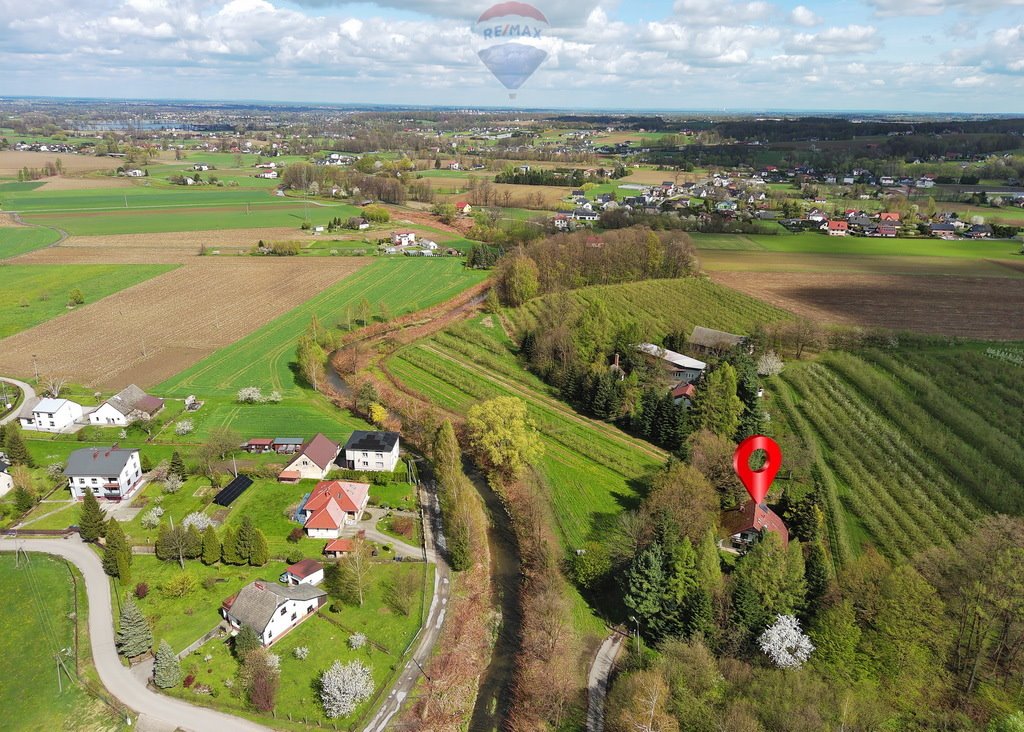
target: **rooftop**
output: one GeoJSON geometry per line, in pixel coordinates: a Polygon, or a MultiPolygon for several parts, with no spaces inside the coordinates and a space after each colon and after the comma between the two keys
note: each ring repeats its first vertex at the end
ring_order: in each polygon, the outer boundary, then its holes
{"type": "Polygon", "coordinates": [[[64,475],[73,476],[112,476],[119,475],[124,468],[133,453],[137,453],[138,449],[110,447],[91,447],[76,450],[69,455],[64,475]]]}
{"type": "Polygon", "coordinates": [[[399,441],[399,434],[395,432],[371,431],[355,430],[345,444],[345,450],[354,450],[380,452],[391,452],[399,441]]]}

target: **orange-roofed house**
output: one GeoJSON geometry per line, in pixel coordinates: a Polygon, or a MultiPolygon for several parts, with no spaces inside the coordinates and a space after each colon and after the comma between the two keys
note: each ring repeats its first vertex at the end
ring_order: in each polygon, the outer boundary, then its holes
{"type": "Polygon", "coordinates": [[[298,517],[302,522],[307,535],[311,538],[337,539],[345,526],[358,520],[368,502],[369,485],[365,483],[356,483],[341,481],[321,481],[314,489],[298,511],[298,517]]]}
{"type": "Polygon", "coordinates": [[[472,210],[472,206],[468,202],[460,201],[455,204],[455,208],[458,213],[464,215],[470,214],[472,210]]]}
{"type": "Polygon", "coordinates": [[[748,549],[766,533],[774,533],[779,537],[783,546],[788,546],[789,534],[786,526],[780,517],[776,514],[764,503],[756,504],[752,501],[747,501],[739,509],[722,513],[722,527],[729,536],[733,547],[742,550],[748,549]]]}
{"type": "Polygon", "coordinates": [[[298,473],[298,479],[310,479],[323,480],[334,466],[334,462],[340,451],[340,445],[332,441],[322,434],[319,433],[310,440],[304,443],[290,463],[286,466],[279,476],[279,480],[295,480],[294,475],[298,473]]]}
{"type": "Polygon", "coordinates": [[[830,220],[828,223],[828,234],[831,236],[847,236],[849,229],[849,223],[844,220],[830,220]]]}

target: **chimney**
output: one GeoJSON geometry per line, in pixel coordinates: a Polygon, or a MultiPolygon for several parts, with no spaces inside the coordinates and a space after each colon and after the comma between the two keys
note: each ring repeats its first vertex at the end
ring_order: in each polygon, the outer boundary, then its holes
{"type": "Polygon", "coordinates": [[[620,357],[618,353],[615,353],[613,357],[613,366],[617,368],[621,367],[620,366],[620,357]]]}

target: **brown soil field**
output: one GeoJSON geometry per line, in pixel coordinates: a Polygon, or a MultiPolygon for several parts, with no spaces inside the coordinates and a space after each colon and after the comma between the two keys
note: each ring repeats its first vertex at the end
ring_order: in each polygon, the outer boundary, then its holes
{"type": "Polygon", "coordinates": [[[363,258],[195,258],[188,264],[0,341],[0,373],[32,375],[34,353],[41,373],[55,373],[92,388],[122,387],[132,381],[144,387],[159,383],[216,350],[235,341],[305,301],[371,261],[363,258]]]}
{"type": "Polygon", "coordinates": [[[62,153],[40,152],[25,152],[8,150],[0,152],[0,175],[17,175],[18,170],[24,167],[35,168],[40,168],[47,162],[54,162],[59,157],[64,170],[68,172],[79,172],[99,170],[110,170],[124,164],[124,158],[99,157],[62,153]]]}
{"type": "Polygon", "coordinates": [[[711,276],[714,281],[821,323],[857,326],[881,327],[979,339],[1024,340],[1024,282],[1015,278],[804,273],[714,272],[711,276]]]}
{"type": "Polygon", "coordinates": [[[70,190],[105,189],[130,187],[134,185],[131,179],[125,178],[105,176],[87,177],[65,177],[61,176],[41,179],[46,182],[37,191],[70,190]]]}
{"type": "Polygon", "coordinates": [[[71,236],[59,245],[27,253],[16,259],[19,264],[185,263],[197,259],[200,244],[220,251],[222,257],[247,252],[261,239],[266,242],[314,240],[314,236],[286,227],[186,232],[173,232],[88,236],[71,236]]]}
{"type": "Polygon", "coordinates": [[[23,226],[24,225],[15,220],[14,216],[12,214],[0,213],[0,227],[5,227],[7,228],[23,226]]]}

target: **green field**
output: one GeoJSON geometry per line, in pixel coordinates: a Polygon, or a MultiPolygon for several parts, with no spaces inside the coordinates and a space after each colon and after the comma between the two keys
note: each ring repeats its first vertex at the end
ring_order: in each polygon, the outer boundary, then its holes
{"type": "Polygon", "coordinates": [[[832,512],[839,503],[850,518],[830,527],[834,533],[851,533],[832,544],[849,544],[856,552],[859,535],[893,558],[908,557],[932,545],[950,547],[970,533],[973,522],[984,512],[1024,513],[1024,462],[1018,448],[1024,432],[1024,399],[1014,385],[1019,382],[1022,367],[996,359],[973,347],[929,349],[912,346],[885,351],[869,350],[856,355],[831,351],[814,363],[792,364],[772,382],[771,409],[818,455],[823,485],[834,494],[829,501],[832,512]],[[957,399],[955,394],[971,395],[970,399],[957,399]]]}
{"type": "Polygon", "coordinates": [[[1006,259],[1020,255],[1020,242],[1001,240],[956,241],[933,238],[915,239],[891,239],[860,237],[831,237],[823,233],[805,232],[794,234],[786,232],[775,235],[709,234],[694,233],[690,235],[697,249],[732,249],[795,253],[880,255],[942,257],[968,259],[1006,259]]]}
{"type": "MultiPolygon", "coordinates": [[[[63,560],[46,555],[32,553],[27,566],[17,569],[14,554],[0,554],[0,591],[5,599],[0,617],[0,694],[5,728],[36,732],[49,732],[53,730],[88,730],[92,732],[121,729],[119,722],[111,717],[102,703],[86,693],[81,686],[62,677],[63,691],[59,692],[54,655],[64,649],[72,649],[65,661],[70,671],[75,675],[74,642],[75,621],[69,617],[75,610],[74,592],[70,570],[63,560]]],[[[89,648],[86,628],[87,612],[84,587],[79,579],[79,614],[77,619],[81,635],[79,645],[83,667],[89,660],[89,648]]]]}
{"type": "Polygon", "coordinates": [[[59,233],[53,230],[44,228],[0,227],[0,259],[11,258],[56,242],[60,237],[59,233]]]}
{"type": "Polygon", "coordinates": [[[303,390],[293,369],[296,341],[315,312],[324,326],[331,327],[342,320],[349,311],[355,319],[359,303],[365,298],[377,313],[379,303],[386,303],[392,316],[422,309],[450,298],[486,277],[486,273],[465,269],[459,259],[441,259],[398,258],[379,260],[348,277],[296,308],[230,346],[220,350],[154,389],[162,395],[183,396],[190,394],[232,396],[242,387],[256,385],[267,391],[276,389],[287,397],[303,390]]]}
{"type": "Polygon", "coordinates": [[[173,269],[172,265],[2,265],[0,269],[0,339],[68,312],[68,293],[75,288],[80,289],[85,297],[86,306],[116,292],[173,269]]]}

